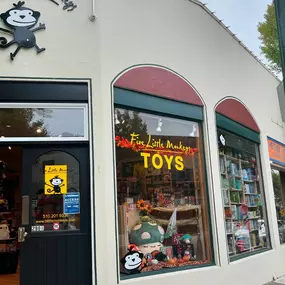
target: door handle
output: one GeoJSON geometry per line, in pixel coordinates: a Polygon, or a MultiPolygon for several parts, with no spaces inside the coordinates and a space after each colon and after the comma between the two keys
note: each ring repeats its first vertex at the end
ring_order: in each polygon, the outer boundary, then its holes
{"type": "Polygon", "coordinates": [[[25,242],[27,235],[28,237],[28,232],[27,234],[25,227],[19,227],[18,230],[18,242],[25,242]]]}

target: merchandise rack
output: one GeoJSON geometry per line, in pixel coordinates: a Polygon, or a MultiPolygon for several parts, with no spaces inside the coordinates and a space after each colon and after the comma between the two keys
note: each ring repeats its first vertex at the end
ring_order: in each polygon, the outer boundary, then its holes
{"type": "Polygon", "coordinates": [[[220,159],[220,170],[222,186],[223,201],[225,212],[225,223],[228,248],[228,252],[230,256],[234,256],[239,253],[252,251],[258,248],[262,247],[261,241],[259,239],[259,231],[257,222],[260,217],[259,203],[256,203],[256,197],[259,197],[260,193],[258,193],[259,185],[258,177],[251,178],[251,180],[244,178],[242,171],[245,167],[249,168],[253,168],[251,162],[222,153],[219,153],[220,159]],[[237,250],[237,242],[235,238],[235,234],[240,227],[238,225],[247,228],[249,232],[248,246],[245,246],[243,250],[237,250]],[[248,212],[243,218],[240,211],[243,207],[248,212]],[[239,209],[239,215],[235,210],[235,217],[233,209],[239,209]],[[237,168],[233,167],[234,164],[237,168]]]}

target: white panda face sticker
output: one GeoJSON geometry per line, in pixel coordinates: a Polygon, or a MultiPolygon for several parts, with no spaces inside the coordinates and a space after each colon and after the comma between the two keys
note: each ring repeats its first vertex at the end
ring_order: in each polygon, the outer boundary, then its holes
{"type": "Polygon", "coordinates": [[[136,252],[128,254],[125,258],[125,262],[124,267],[128,270],[133,270],[137,268],[141,265],[142,261],[142,260],[139,253],[137,252],[136,252]]]}
{"type": "Polygon", "coordinates": [[[14,9],[9,12],[9,15],[6,21],[7,21],[8,24],[15,27],[29,27],[34,25],[35,23],[36,25],[37,19],[33,16],[34,12],[31,10],[27,9],[23,10],[18,9],[14,9]]]}
{"type": "Polygon", "coordinates": [[[57,186],[61,185],[62,183],[62,179],[58,178],[54,178],[53,180],[52,178],[52,185],[57,186]]]}
{"type": "Polygon", "coordinates": [[[226,141],[223,135],[220,135],[220,142],[221,142],[224,147],[226,143],[226,141]]]}

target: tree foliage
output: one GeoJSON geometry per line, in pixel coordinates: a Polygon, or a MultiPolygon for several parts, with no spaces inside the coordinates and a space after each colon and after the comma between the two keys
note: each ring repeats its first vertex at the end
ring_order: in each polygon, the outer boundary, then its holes
{"type": "Polygon", "coordinates": [[[280,203],[282,201],[281,190],[281,184],[279,172],[272,172],[272,176],[274,192],[275,197],[276,201],[276,202],[280,203]]]}
{"type": "Polygon", "coordinates": [[[143,121],[138,112],[132,111],[134,112],[129,112],[128,110],[124,110],[116,109],[116,113],[115,117],[118,121],[119,122],[115,122],[115,134],[119,136],[123,137],[127,139],[130,139],[130,134],[134,132],[135,133],[139,134],[142,139],[147,135],[147,126],[145,122],[143,121]]]}
{"type": "Polygon", "coordinates": [[[7,108],[8,109],[0,109],[0,136],[11,137],[42,137],[48,135],[46,128],[44,126],[44,122],[41,117],[36,115],[37,109],[24,108],[15,108],[11,109],[7,108]],[[42,130],[39,134],[38,129],[42,130]]]}
{"type": "Polygon", "coordinates": [[[278,73],[281,72],[281,61],[279,45],[278,36],[277,25],[275,13],[275,7],[273,3],[268,5],[267,9],[264,15],[264,21],[258,23],[258,30],[260,34],[259,38],[261,41],[261,49],[262,53],[268,61],[269,68],[273,71],[278,73]]]}

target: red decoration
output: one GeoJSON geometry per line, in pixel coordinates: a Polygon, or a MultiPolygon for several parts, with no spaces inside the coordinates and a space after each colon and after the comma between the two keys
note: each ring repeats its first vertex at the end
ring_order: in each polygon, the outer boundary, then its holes
{"type": "Polygon", "coordinates": [[[137,152],[156,152],[161,154],[170,155],[183,155],[190,156],[195,154],[199,150],[196,148],[189,148],[188,150],[184,150],[178,149],[172,151],[167,148],[156,147],[150,148],[146,148],[146,146],[141,144],[135,143],[136,142],[131,143],[129,140],[119,136],[117,136],[115,137],[116,145],[122,148],[128,148],[133,150],[137,152]]]}

